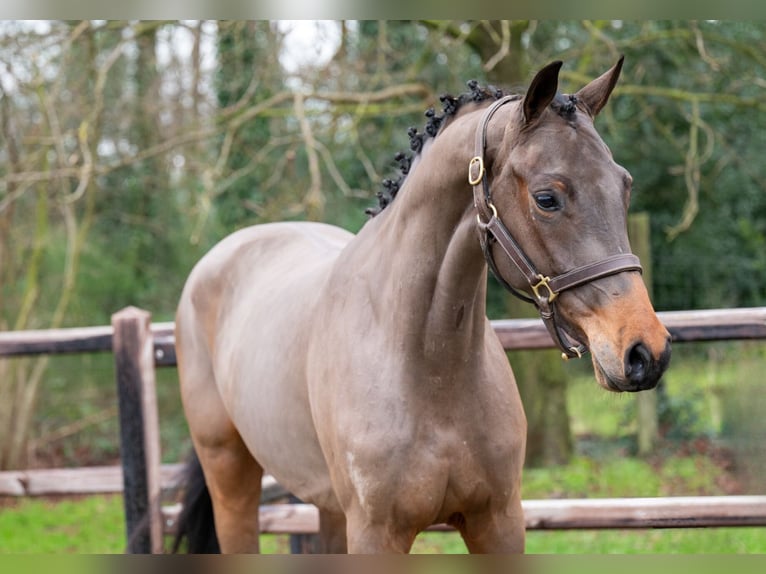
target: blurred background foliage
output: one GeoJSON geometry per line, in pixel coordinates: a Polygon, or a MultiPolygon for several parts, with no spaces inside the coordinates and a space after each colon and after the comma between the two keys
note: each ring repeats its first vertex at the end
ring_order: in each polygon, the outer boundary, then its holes
{"type": "MultiPolygon", "coordinates": [[[[246,225],[284,219],[322,220],[358,231],[383,179],[394,173],[393,154],[408,147],[407,127],[424,125],[423,112],[443,93],[459,94],[471,78],[521,90],[537,68],[554,59],[564,59],[561,90],[570,93],[626,55],[623,77],[597,126],[616,157],[635,176],[632,210],[650,213],[654,301],[659,310],[766,305],[766,206],[763,126],[766,121],[766,22],[689,21],[367,21],[285,22],[251,21],[85,21],[5,22],[0,30],[0,331],[106,324],[114,311],[131,304],[151,310],[155,320],[171,320],[181,287],[194,262],[224,235],[246,225]]],[[[30,436],[51,431],[52,420],[40,417],[39,387],[46,377],[60,380],[47,357],[33,360],[0,361],[0,467],[23,466],[30,458],[30,436]]],[[[493,286],[489,315],[509,316],[507,297],[493,286]]],[[[107,402],[99,412],[86,415],[104,421],[113,407],[107,402]]],[[[113,384],[94,375],[86,385],[113,384]]]]}

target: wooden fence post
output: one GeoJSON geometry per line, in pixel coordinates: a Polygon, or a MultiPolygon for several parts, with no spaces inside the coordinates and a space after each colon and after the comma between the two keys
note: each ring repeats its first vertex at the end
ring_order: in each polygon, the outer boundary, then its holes
{"type": "Polygon", "coordinates": [[[119,411],[120,433],[120,446],[124,484],[124,501],[128,546],[127,553],[163,553],[162,521],[160,499],[161,484],[160,477],[160,462],[159,429],[156,393],[153,337],[151,331],[151,313],[134,307],[128,307],[112,315],[113,343],[119,411]]]}
{"type": "MultiPolygon", "coordinates": [[[[658,410],[658,398],[656,390],[640,392],[636,398],[638,411],[637,416],[637,431],[638,453],[643,456],[650,454],[654,451],[659,435],[658,410]]],[[[628,229],[632,250],[641,260],[643,271],[643,279],[651,299],[652,296],[652,265],[650,235],[650,221],[649,214],[645,212],[631,214],[628,221],[628,229]]]]}

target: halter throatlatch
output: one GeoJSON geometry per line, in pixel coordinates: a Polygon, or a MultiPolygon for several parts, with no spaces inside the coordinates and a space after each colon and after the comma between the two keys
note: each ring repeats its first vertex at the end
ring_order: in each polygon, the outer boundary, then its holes
{"type": "Polygon", "coordinates": [[[572,339],[557,323],[554,302],[558,295],[563,291],[577,287],[601,278],[629,271],[642,271],[639,258],[632,254],[619,254],[571,270],[551,278],[537,271],[500,218],[492,200],[484,163],[488,125],[496,110],[515,98],[508,96],[493,103],[485,112],[476,134],[476,154],[469,163],[468,180],[473,189],[482,249],[489,267],[500,283],[514,295],[536,306],[547,329],[561,350],[565,359],[579,357],[588,350],[585,345],[572,339]],[[499,273],[491,248],[494,243],[498,244],[528,282],[532,295],[511,286],[499,273]]]}

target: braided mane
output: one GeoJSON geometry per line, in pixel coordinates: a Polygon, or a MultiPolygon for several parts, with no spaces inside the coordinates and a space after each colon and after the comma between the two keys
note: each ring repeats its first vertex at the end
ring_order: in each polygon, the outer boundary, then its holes
{"type": "Polygon", "coordinates": [[[422,133],[415,127],[410,127],[408,131],[411,153],[399,152],[393,157],[399,168],[399,175],[394,179],[385,179],[382,183],[382,189],[376,194],[378,199],[378,206],[366,209],[365,213],[373,217],[378,214],[394,200],[416,157],[421,152],[426,139],[435,137],[448,119],[455,116],[464,105],[471,103],[479,103],[489,100],[498,100],[504,96],[503,91],[492,86],[481,87],[475,79],[466,83],[470,91],[455,97],[448,94],[443,95],[439,98],[442,105],[442,115],[437,115],[432,106],[424,113],[427,119],[422,133]]]}

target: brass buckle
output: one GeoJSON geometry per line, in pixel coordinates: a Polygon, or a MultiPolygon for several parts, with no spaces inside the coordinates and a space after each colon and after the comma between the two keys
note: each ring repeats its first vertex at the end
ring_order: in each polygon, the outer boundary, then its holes
{"type": "Polygon", "coordinates": [[[483,160],[483,158],[479,156],[474,156],[471,160],[469,164],[468,175],[468,180],[470,185],[475,186],[479,184],[482,180],[485,174],[485,170],[483,160]],[[474,179],[473,174],[473,170],[475,165],[478,165],[478,174],[474,179]]]}
{"type": "MultiPolygon", "coordinates": [[[[490,222],[492,218],[498,218],[498,213],[496,208],[493,203],[489,202],[487,205],[492,212],[492,216],[490,222]]],[[[477,211],[477,220],[478,224],[481,229],[485,229],[488,225],[489,221],[485,223],[481,219],[480,215],[477,211]]]]}
{"type": "Polygon", "coordinates": [[[536,298],[540,300],[547,300],[548,304],[554,301],[558,294],[552,290],[549,284],[551,279],[547,276],[543,276],[541,273],[536,276],[541,280],[538,283],[531,286],[532,289],[536,298]],[[542,297],[539,291],[541,287],[545,287],[548,292],[547,298],[542,297]]]}
{"type": "MultiPolygon", "coordinates": [[[[576,355],[576,358],[581,359],[583,355],[579,348],[580,347],[569,347],[569,351],[575,355],[576,355]]],[[[562,352],[562,358],[564,361],[568,361],[572,358],[574,358],[575,357],[562,352]]]]}

